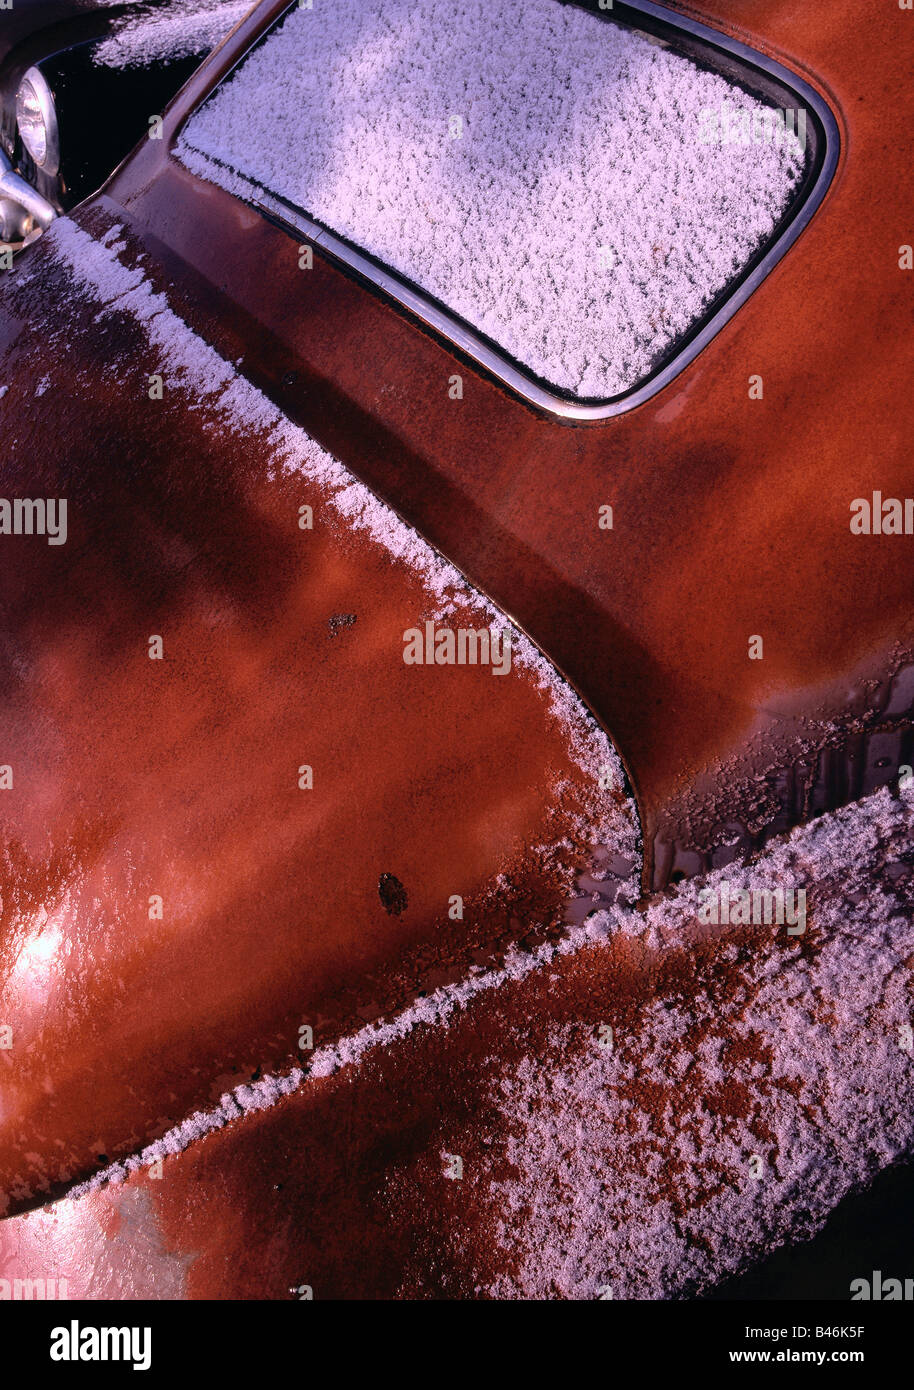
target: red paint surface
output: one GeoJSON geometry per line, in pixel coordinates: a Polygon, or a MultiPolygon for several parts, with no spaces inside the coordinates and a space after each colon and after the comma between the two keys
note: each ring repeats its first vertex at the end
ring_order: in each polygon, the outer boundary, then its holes
{"type": "MultiPolygon", "coordinates": [[[[4,656],[0,684],[0,764],[13,766],[14,784],[0,799],[3,858],[0,929],[0,1021],[13,1028],[13,1047],[0,1052],[0,1189],[14,1206],[34,1200],[132,1150],[260,1068],[276,1071],[300,1061],[299,1024],[311,1024],[316,1043],[406,1001],[441,971],[464,972],[477,954],[561,919],[572,876],[603,794],[569,758],[568,735],[530,674],[495,676],[489,666],[406,666],[403,634],[435,611],[420,575],[338,517],[318,487],[295,475],[278,476],[256,426],[231,428],[172,388],[161,402],[148,401],[144,337],[135,320],[93,322],[97,305],[69,304],[65,355],[54,359],[51,386],[36,398],[33,385],[50,365],[45,344],[63,282],[49,264],[31,324],[24,324],[4,368],[14,381],[0,408],[16,454],[4,471],[5,495],[68,498],[69,540],[57,548],[34,536],[4,536],[0,588],[4,656]],[[409,905],[399,915],[386,911],[378,887],[385,873],[404,885],[409,905]],[[314,531],[299,530],[299,507],[314,507],[314,531]],[[299,767],[313,767],[313,791],[298,788],[299,767]],[[153,633],[164,640],[164,661],[147,656],[153,633]],[[448,916],[453,894],[464,898],[463,921],[448,916]],[[163,899],[163,919],[149,918],[152,894],[163,899]],[[330,618],[357,615],[332,635],[330,618]]],[[[456,626],[485,626],[485,614],[471,605],[452,619],[456,626]]]]}

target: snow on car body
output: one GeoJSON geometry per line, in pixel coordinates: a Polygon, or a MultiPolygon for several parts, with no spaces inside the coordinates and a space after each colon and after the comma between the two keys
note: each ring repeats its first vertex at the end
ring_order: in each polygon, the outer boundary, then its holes
{"type": "MultiPolygon", "coordinates": [[[[125,537],[177,532],[157,562],[205,576],[223,592],[219,605],[190,591],[181,614],[217,629],[249,601],[262,625],[276,622],[264,594],[270,568],[258,561],[250,594],[231,555],[231,537],[242,533],[244,556],[253,564],[262,509],[271,535],[282,459],[274,455],[293,427],[304,458],[319,450],[340,511],[380,542],[388,565],[392,535],[398,556],[443,556],[475,586],[467,627],[484,611],[510,623],[564,675],[611,735],[631,780],[644,834],[645,890],[664,889],[674,876],[724,871],[790,826],[892,783],[912,760],[910,569],[905,534],[856,534],[854,500],[870,493],[877,466],[882,495],[903,498],[910,489],[905,443],[914,408],[905,392],[910,309],[903,249],[912,172],[899,152],[889,179],[875,154],[903,147],[906,126],[896,14],[875,22],[874,42],[863,54],[849,3],[825,27],[817,6],[804,6],[802,24],[772,16],[762,3],[742,7],[740,37],[775,53],[814,86],[819,106],[832,114],[819,171],[792,204],[777,254],[714,305],[698,336],[671,344],[672,355],[647,391],[577,423],[482,355],[452,314],[436,319],[402,272],[347,256],[316,226],[299,232],[298,213],[199,175],[180,152],[184,129],[250,46],[271,29],[284,7],[263,5],[203,66],[164,117],[163,139],[144,142],[99,195],[32,249],[20,269],[33,278],[4,294],[4,425],[16,447],[16,477],[36,495],[32,448],[50,432],[77,441],[68,479],[104,517],[105,487],[115,489],[125,537]],[[898,102],[877,114],[858,99],[860,85],[887,79],[898,85],[898,102]],[[27,374],[16,374],[17,351],[37,375],[40,347],[49,384],[34,396],[27,374]],[[871,207],[881,197],[884,223],[893,228],[874,254],[871,207]],[[862,350],[874,322],[885,335],[881,355],[862,350]],[[216,553],[204,538],[204,516],[221,520],[216,553]],[[852,128],[858,154],[849,160],[841,126],[852,128]],[[243,399],[248,409],[239,432],[233,408],[243,399]]],[[[43,1155],[35,1173],[19,1175],[18,1202],[35,1198],[29,1177],[53,1186],[162,1140],[168,1153],[207,1133],[206,1123],[178,1129],[191,1108],[220,1097],[211,1061],[229,1060],[223,1085],[241,1070],[289,1078],[289,1029],[301,1003],[283,963],[290,940],[299,949],[287,903],[300,845],[286,861],[255,814],[254,854],[279,855],[283,870],[256,905],[280,920],[285,935],[260,959],[250,949],[250,936],[239,929],[219,989],[195,991],[217,978],[216,875],[195,909],[193,865],[184,867],[190,911],[164,966],[189,986],[172,992],[174,1011],[132,1020],[138,1047],[127,1050],[106,1097],[110,1145],[90,1154],[89,1121],[64,1099],[66,1157],[54,1173],[43,1155]],[[186,1035],[204,997],[215,999],[197,1074],[188,1076],[186,1035]],[[194,937],[208,908],[212,961],[194,974],[194,937]],[[151,1098],[181,1088],[153,1117],[151,1098]],[[267,1006],[252,1012],[253,978],[267,1006]]],[[[504,750],[470,796],[459,778],[445,778],[458,825],[457,806],[476,805],[485,826],[501,825],[505,804],[515,808],[511,840],[547,850],[526,860],[521,874],[501,872],[508,842],[477,863],[483,953],[528,931],[552,927],[575,852],[587,838],[585,805],[598,789],[615,791],[601,837],[632,854],[633,831],[607,747],[608,787],[593,756],[582,780],[559,771],[568,721],[549,740],[542,705],[527,705],[533,763],[555,759],[524,805],[498,792],[513,755],[504,750]],[[548,843],[524,826],[568,824],[569,858],[549,864],[548,843]]],[[[393,1013],[430,966],[430,980],[459,965],[460,931],[430,930],[441,949],[398,976],[390,936],[378,948],[392,972],[373,993],[356,930],[340,940],[355,966],[350,1015],[393,1013]]],[[[893,1067],[867,1073],[878,1118],[866,1141],[866,1160],[830,1170],[817,1212],[909,1142],[896,1101],[906,1059],[893,1056],[893,1067]]],[[[135,746],[148,711],[129,670],[81,701],[94,748],[135,746]]],[[[501,682],[475,671],[483,706],[466,705],[464,725],[431,704],[417,756],[458,763],[470,727],[480,756],[501,682]]],[[[809,932],[766,947],[773,971],[789,985],[834,930],[834,865],[807,884],[809,932]]],[[[379,840],[355,897],[363,915],[370,900],[399,947],[414,923],[375,904],[379,875],[395,875],[413,902],[411,883],[445,881],[418,869],[405,876],[387,862],[386,787],[356,823],[379,840]]],[[[772,1077],[802,1090],[803,1077],[772,1069],[772,1053],[754,1055],[718,1138],[732,1158],[772,1077]]],[[[18,676],[52,692],[79,656],[36,627],[18,676]]],[[[380,633],[364,649],[343,646],[361,622],[335,632],[334,661],[366,661],[372,674],[363,684],[353,679],[352,727],[358,725],[372,681],[393,679],[380,633]]],[[[120,593],[144,620],[148,559],[106,523],[120,593]]],[[[118,1053],[116,962],[125,958],[115,910],[105,936],[105,976],[93,987],[110,996],[97,1046],[118,1053]]],[[[302,1077],[234,1102],[239,1114],[271,1099],[278,1117],[312,1095],[302,1077]]],[[[46,960],[38,930],[19,980],[54,999],[49,987],[59,948],[53,941],[46,960]]],[[[22,871],[14,912],[47,911],[49,866],[22,871]]],[[[214,856],[246,905],[251,896],[224,819],[217,821],[214,856]]],[[[881,841],[901,844],[907,815],[880,800],[871,850],[878,868],[881,841]]],[[[554,1277],[525,1250],[529,1276],[490,1271],[494,1291],[531,1291],[554,1277]]],[[[46,1107],[65,1091],[85,1096],[87,1071],[55,1086],[50,1103],[33,1082],[34,1128],[50,1132],[46,1107]]],[[[879,979],[908,968],[889,904],[879,979]]],[[[64,816],[66,850],[83,873],[98,847],[64,816]]],[[[746,924],[732,920],[711,951],[725,976],[746,924]]],[[[416,627],[425,580],[405,577],[397,611],[416,627]]],[[[78,908],[57,896],[50,930],[78,939],[78,908]]],[[[328,685],[315,685],[328,745],[345,707],[333,708],[328,685]]],[[[557,1288],[591,1292],[599,1271],[585,1259],[557,1288]]],[[[532,1015],[527,1003],[506,1004],[520,1045],[529,1047],[532,1015]]],[[[226,660],[209,648],[193,687],[208,689],[226,660]]],[[[36,578],[57,562],[50,548],[21,550],[36,578]]],[[[503,1079],[516,1091],[534,1085],[520,1053],[503,1079]]],[[[420,845],[426,860],[446,841],[440,822],[427,824],[420,845]]],[[[706,0],[702,18],[732,29],[725,0],[706,0]]],[[[322,550],[328,581],[334,578],[334,546],[349,554],[344,528],[322,550]]],[[[691,1272],[700,1281],[739,1261],[737,1250],[691,1272]]],[[[826,1046],[810,1061],[808,1076],[827,1074],[838,1064],[826,1046]]],[[[155,926],[140,965],[160,968],[161,933],[155,926]]],[[[610,920],[615,951],[642,919],[610,920]]],[[[73,590],[95,620],[107,613],[85,598],[91,564],[73,590]]],[[[97,1027],[69,993],[76,1036],[97,1027]]],[[[43,787],[54,791],[54,739],[46,740],[43,787]]],[[[221,814],[245,802],[241,784],[230,778],[221,814]]],[[[331,855],[309,881],[329,885],[340,871],[331,855]]],[[[223,1113],[225,1143],[255,1143],[223,1113]]],[[[883,1034],[899,1026],[898,999],[885,999],[883,1034]]],[[[327,1046],[344,1037],[342,1005],[327,1028],[327,1046]]],[[[693,956],[676,959],[679,1006],[693,956]]],[[[22,1129],[8,1131],[11,1167],[23,1148],[22,1129]]],[[[777,847],[757,864],[774,875],[784,864],[777,847]]],[[[779,1027],[776,983],[762,1029],[779,1027]]],[[[766,1217],[749,1242],[759,1251],[774,1228],[766,1217]]],[[[157,853],[167,862],[160,810],[154,804],[157,853]]],[[[222,1151],[223,1140],[207,1139],[189,1161],[222,1151]]],[[[581,1010],[590,986],[587,968],[571,1004],[581,1010]]],[[[842,1124],[846,1098],[837,1100],[824,1125],[842,1124]]],[[[645,1287],[655,1294],[672,1286],[662,1270],[645,1287]]],[[[428,806],[409,805],[417,837],[428,806]]],[[[43,463],[41,477],[52,496],[55,464],[43,463]]],[[[736,993],[755,967],[737,962],[736,993]]],[[[254,718],[254,694],[241,701],[244,723],[254,718]]],[[[701,1087],[690,1098],[696,1117],[708,1097],[701,1087]]],[[[649,16],[656,28],[658,6],[613,17],[649,16]]],[[[465,839],[453,848],[455,868],[470,851],[465,839]]],[[[782,1112],[785,1142],[798,1114],[782,1112]]],[[[280,750],[259,725],[271,761],[280,750]]],[[[199,843],[208,823],[197,802],[199,843]]],[[[548,973],[532,986],[548,998],[548,973]]],[[[214,705],[222,721],[230,712],[221,698],[214,705]]]]}

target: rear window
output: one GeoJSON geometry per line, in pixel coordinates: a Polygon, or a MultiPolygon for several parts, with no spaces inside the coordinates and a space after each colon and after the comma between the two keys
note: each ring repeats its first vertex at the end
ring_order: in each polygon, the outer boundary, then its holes
{"type": "Polygon", "coordinates": [[[795,199],[810,161],[808,112],[777,107],[734,77],[671,47],[667,39],[609,21],[599,9],[544,0],[315,0],[311,8],[295,8],[252,50],[186,123],[176,151],[188,168],[307,231],[490,365],[497,358],[560,399],[602,403],[630,393],[673,356],[770,239],[795,199]]]}

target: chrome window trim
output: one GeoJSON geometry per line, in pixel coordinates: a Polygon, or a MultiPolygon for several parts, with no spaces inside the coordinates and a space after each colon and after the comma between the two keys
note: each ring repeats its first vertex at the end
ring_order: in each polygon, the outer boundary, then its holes
{"type": "MultiPolygon", "coordinates": [[[[600,421],[634,410],[664,389],[696,358],[746,302],[801,235],[820,206],[836,172],[840,150],[839,125],[829,105],[809,83],[788,68],[731,36],[650,0],[624,0],[619,9],[637,11],[647,19],[733,57],[743,65],[767,75],[789,90],[817,120],[824,147],[818,173],[799,206],[762,256],[702,325],[664,365],[642,382],[615,397],[599,401],[583,401],[549,387],[442,304],[392,270],[387,269],[289,203],[259,186],[256,198],[244,199],[266,216],[315,245],[393,299],[527,403],[565,421],[600,421]]],[[[600,18],[626,24],[612,9],[601,13],[587,10],[600,18]]],[[[247,55],[249,48],[223,77],[215,89],[228,79],[247,55]]],[[[238,176],[253,187],[255,183],[240,172],[238,176]]],[[[257,42],[273,31],[273,25],[257,42]]]]}

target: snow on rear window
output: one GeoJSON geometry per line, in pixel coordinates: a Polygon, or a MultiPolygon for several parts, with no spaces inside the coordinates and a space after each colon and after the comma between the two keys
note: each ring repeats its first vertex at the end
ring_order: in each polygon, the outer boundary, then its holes
{"type": "Polygon", "coordinates": [[[190,119],[178,144],[179,157],[194,171],[244,198],[265,188],[413,282],[543,381],[580,398],[605,399],[633,387],[688,330],[775,228],[803,171],[804,150],[755,99],[725,79],[631,30],[551,0],[314,0],[313,9],[296,8],[190,119]]]}
{"type": "Polygon", "coordinates": [[[121,68],[146,66],[156,62],[169,62],[209,52],[252,7],[253,0],[165,0],[165,2],[130,11],[116,20],[108,37],[93,48],[93,62],[99,66],[121,68]]]}

